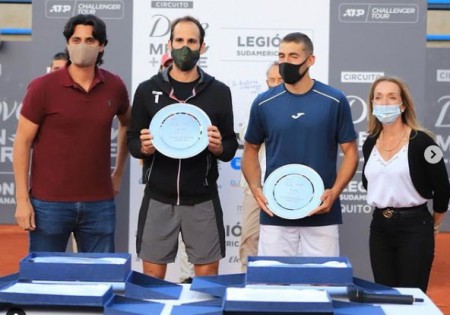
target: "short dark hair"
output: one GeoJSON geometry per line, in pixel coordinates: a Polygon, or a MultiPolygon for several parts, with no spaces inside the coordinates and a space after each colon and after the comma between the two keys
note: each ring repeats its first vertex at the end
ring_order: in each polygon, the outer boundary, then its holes
{"type": "MultiPolygon", "coordinates": [[[[108,42],[105,23],[101,19],[94,15],[90,14],[85,15],[83,14],[78,14],[69,19],[65,25],[63,33],[66,39],[66,42],[69,42],[69,40],[73,34],[76,26],[79,25],[90,25],[94,28],[92,34],[95,39],[99,41],[102,45],[106,46],[108,42]]],[[[102,58],[105,51],[102,51],[97,58],[97,65],[101,65],[103,62],[102,58]]]]}
{"type": "Polygon", "coordinates": [[[69,60],[69,58],[66,52],[58,52],[53,56],[52,60],[69,60]]]}
{"type": "Polygon", "coordinates": [[[174,29],[177,24],[181,22],[191,22],[195,24],[198,28],[200,33],[200,45],[202,45],[204,41],[205,33],[205,31],[203,27],[199,21],[195,18],[191,16],[186,16],[175,19],[176,20],[172,21],[171,28],[170,39],[171,43],[173,41],[173,37],[174,29]]]}
{"type": "Polygon", "coordinates": [[[68,56],[67,52],[63,51],[65,52],[58,52],[55,54],[53,56],[50,63],[50,67],[54,66],[53,65],[53,61],[62,60],[67,61],[69,60],[69,56],[68,56]]]}
{"type": "Polygon", "coordinates": [[[311,40],[306,34],[299,32],[293,32],[295,33],[290,33],[283,37],[282,42],[293,42],[304,45],[308,53],[312,54],[314,53],[314,49],[313,44],[311,40]]]}

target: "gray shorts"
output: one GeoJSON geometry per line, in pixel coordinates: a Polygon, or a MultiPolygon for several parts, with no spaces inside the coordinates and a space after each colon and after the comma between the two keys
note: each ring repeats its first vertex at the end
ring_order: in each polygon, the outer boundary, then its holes
{"type": "Polygon", "coordinates": [[[162,203],[148,197],[144,197],[141,207],[139,217],[137,239],[136,243],[138,256],[143,260],[159,264],[174,263],[178,248],[178,238],[180,233],[185,244],[188,261],[194,264],[205,264],[214,262],[219,260],[225,256],[225,236],[222,211],[219,198],[217,197],[212,200],[194,205],[184,206],[179,206],[162,203]]]}

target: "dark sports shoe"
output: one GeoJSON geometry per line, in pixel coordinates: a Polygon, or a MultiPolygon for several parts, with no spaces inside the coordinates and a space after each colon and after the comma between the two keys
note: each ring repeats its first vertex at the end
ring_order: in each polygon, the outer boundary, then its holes
{"type": "Polygon", "coordinates": [[[182,282],[179,283],[186,284],[191,284],[193,280],[192,277],[187,278],[180,281],[182,282]]]}

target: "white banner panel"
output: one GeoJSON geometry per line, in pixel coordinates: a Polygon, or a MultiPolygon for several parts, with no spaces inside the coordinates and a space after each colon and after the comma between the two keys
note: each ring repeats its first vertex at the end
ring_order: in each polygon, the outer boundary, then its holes
{"type": "MultiPolygon", "coordinates": [[[[135,0],[133,18],[133,61],[132,88],[133,94],[139,83],[149,78],[157,72],[161,55],[165,52],[170,33],[170,22],[176,18],[189,14],[199,19],[206,31],[205,41],[207,50],[198,63],[204,70],[229,86],[232,92],[236,133],[247,120],[251,103],[258,94],[266,89],[265,72],[270,64],[277,60],[278,46],[282,37],[289,33],[299,31],[308,34],[313,40],[315,47],[316,63],[311,70],[312,77],[324,82],[328,82],[329,31],[329,15],[330,5],[329,0],[279,0],[275,3],[267,0],[249,0],[243,1],[231,0],[159,1],[135,0]]],[[[239,248],[242,192],[239,186],[240,174],[240,159],[241,151],[239,150],[234,160],[229,163],[221,163],[219,183],[227,241],[227,257],[221,261],[220,273],[240,273],[239,248]]],[[[135,254],[135,237],[139,207],[142,199],[143,187],[139,183],[141,175],[141,167],[135,159],[131,164],[130,207],[130,252],[135,254]]],[[[169,267],[168,280],[179,281],[179,267],[175,264],[169,267]]],[[[141,267],[141,263],[135,258],[133,268],[138,271],[141,267]]]]}

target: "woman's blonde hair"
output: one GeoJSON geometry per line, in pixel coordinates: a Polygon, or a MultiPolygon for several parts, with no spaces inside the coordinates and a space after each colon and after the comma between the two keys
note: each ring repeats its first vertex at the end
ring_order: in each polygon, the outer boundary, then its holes
{"type": "Polygon", "coordinates": [[[418,121],[416,117],[415,109],[415,105],[410,91],[406,83],[401,79],[397,77],[391,76],[381,76],[376,79],[372,84],[369,92],[368,99],[368,130],[369,135],[378,136],[383,128],[381,123],[378,120],[372,113],[373,111],[373,107],[374,91],[377,86],[380,82],[391,82],[397,85],[400,89],[400,95],[402,100],[402,104],[405,108],[401,116],[403,123],[405,124],[413,130],[420,130],[430,134],[430,132],[422,127],[418,121]]]}

